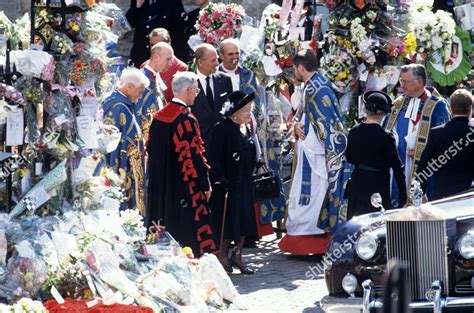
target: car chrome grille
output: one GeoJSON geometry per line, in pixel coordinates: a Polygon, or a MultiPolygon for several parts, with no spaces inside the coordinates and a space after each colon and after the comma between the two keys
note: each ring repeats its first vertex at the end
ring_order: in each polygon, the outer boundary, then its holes
{"type": "MultiPolygon", "coordinates": [[[[437,220],[435,221],[387,221],[387,260],[391,260],[395,259],[404,262],[408,267],[408,292],[412,300],[424,300],[426,292],[430,289],[433,281],[438,280],[442,282],[448,282],[448,277],[446,241],[446,225],[444,220],[437,220]]],[[[444,288],[444,292],[448,293],[448,288],[444,288]]]]}
{"type": "Polygon", "coordinates": [[[474,289],[471,285],[470,283],[460,283],[455,286],[455,292],[458,293],[462,294],[469,293],[474,293],[474,289]]]}

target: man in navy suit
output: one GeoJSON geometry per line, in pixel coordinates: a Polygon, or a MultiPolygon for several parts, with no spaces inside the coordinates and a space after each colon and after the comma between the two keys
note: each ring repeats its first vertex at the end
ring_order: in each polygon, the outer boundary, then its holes
{"type": "Polygon", "coordinates": [[[228,95],[233,91],[231,78],[226,73],[217,72],[218,62],[218,57],[216,49],[211,44],[201,44],[196,48],[195,53],[196,72],[199,78],[199,85],[200,91],[192,107],[192,112],[197,119],[200,126],[201,136],[204,141],[207,152],[211,144],[211,130],[215,124],[223,119],[221,112],[223,103],[227,100],[228,95]]]}
{"type": "Polygon", "coordinates": [[[421,181],[424,192],[430,187],[428,183],[429,177],[434,176],[434,195],[428,200],[435,200],[467,190],[471,187],[474,177],[474,126],[471,119],[472,115],[473,98],[471,93],[467,90],[463,89],[459,89],[452,94],[450,107],[453,119],[445,124],[433,128],[430,133],[428,143],[421,157],[416,176],[421,181]]]}

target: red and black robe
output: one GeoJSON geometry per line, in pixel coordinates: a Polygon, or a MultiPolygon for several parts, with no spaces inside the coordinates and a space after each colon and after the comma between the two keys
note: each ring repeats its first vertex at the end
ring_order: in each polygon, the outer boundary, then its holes
{"type": "Polygon", "coordinates": [[[149,167],[149,179],[146,223],[149,227],[153,222],[160,222],[182,246],[192,247],[195,257],[207,252],[213,252],[217,250],[215,235],[210,225],[210,212],[205,193],[210,189],[208,174],[209,167],[204,156],[203,142],[200,135],[198,122],[183,104],[170,102],[161,110],[156,113],[152,122],[147,147],[149,167]]]}

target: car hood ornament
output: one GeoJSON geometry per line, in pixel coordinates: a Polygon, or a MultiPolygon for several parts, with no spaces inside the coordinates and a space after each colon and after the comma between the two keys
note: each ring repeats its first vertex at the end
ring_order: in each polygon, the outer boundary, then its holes
{"type": "Polygon", "coordinates": [[[431,220],[443,220],[445,219],[443,211],[436,207],[428,203],[422,203],[423,197],[423,191],[420,182],[414,180],[410,189],[410,197],[413,204],[405,209],[390,216],[387,220],[394,221],[408,221],[431,220]]]}

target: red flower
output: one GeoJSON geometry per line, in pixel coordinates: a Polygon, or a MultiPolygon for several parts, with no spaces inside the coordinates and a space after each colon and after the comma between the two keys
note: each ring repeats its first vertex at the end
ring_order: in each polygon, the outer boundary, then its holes
{"type": "Polygon", "coordinates": [[[85,66],[85,64],[79,60],[78,60],[74,62],[74,67],[79,70],[82,70],[85,66]]]}
{"type": "Polygon", "coordinates": [[[108,179],[106,179],[105,182],[105,186],[110,187],[111,183],[112,182],[108,179]]]}

